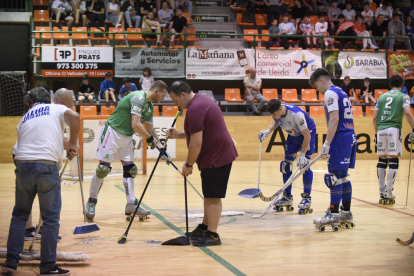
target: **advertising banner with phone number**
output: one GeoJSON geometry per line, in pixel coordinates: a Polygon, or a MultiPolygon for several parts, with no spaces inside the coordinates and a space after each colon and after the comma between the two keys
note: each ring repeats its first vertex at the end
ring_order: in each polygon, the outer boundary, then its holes
{"type": "Polygon", "coordinates": [[[202,79],[225,80],[243,80],[248,72],[249,68],[255,66],[254,50],[250,49],[236,50],[238,49],[198,48],[188,48],[186,51],[186,79],[202,79]]]}
{"type": "Polygon", "coordinates": [[[89,77],[96,77],[101,78],[105,77],[105,73],[109,72],[113,73],[113,47],[42,47],[42,77],[80,77],[84,74],[88,74],[89,77]]]}

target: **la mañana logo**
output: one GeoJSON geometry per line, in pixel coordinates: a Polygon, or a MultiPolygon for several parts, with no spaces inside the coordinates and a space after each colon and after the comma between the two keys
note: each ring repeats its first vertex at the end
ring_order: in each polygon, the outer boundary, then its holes
{"type": "Polygon", "coordinates": [[[201,49],[197,51],[188,51],[187,58],[206,59],[233,59],[235,58],[235,54],[231,52],[219,52],[215,51],[213,52],[209,52],[208,49],[201,49]]]}

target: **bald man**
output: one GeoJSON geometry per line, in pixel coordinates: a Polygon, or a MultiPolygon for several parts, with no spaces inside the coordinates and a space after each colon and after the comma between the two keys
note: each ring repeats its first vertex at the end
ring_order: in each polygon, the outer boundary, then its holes
{"type": "Polygon", "coordinates": [[[255,116],[259,116],[261,115],[261,111],[263,107],[266,103],[266,99],[262,95],[260,91],[261,90],[262,82],[261,78],[256,75],[256,70],[253,66],[249,71],[250,71],[250,75],[244,79],[244,83],[246,94],[246,98],[249,104],[253,111],[252,115],[255,116]],[[254,100],[258,100],[259,104],[256,106],[254,102],[254,100]]]}
{"type": "Polygon", "coordinates": [[[64,105],[69,108],[72,109],[73,103],[75,102],[75,98],[74,98],[69,90],[65,88],[61,88],[56,91],[51,100],[54,104],[57,104],[64,105]]]}

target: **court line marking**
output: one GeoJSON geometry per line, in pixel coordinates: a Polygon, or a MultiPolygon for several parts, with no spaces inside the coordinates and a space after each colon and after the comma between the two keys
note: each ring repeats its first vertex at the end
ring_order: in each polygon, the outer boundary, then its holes
{"type": "MultiPolygon", "coordinates": [[[[208,248],[206,247],[196,247],[205,253],[227,269],[234,274],[238,276],[246,276],[246,275],[221,257],[208,248]]],[[[183,231],[165,218],[156,211],[149,206],[141,202],[141,205],[148,210],[150,210],[152,215],[153,215],[170,228],[174,231],[181,236],[185,235],[184,231],[183,231]]],[[[125,191],[121,186],[117,185],[114,186],[117,188],[124,193],[125,193],[125,191]]]]}

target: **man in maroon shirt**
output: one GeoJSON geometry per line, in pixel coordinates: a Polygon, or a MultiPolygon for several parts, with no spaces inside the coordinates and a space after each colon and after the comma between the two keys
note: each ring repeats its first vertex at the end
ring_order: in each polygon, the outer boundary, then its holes
{"type": "Polygon", "coordinates": [[[204,198],[204,215],[203,222],[198,225],[196,229],[188,234],[193,245],[198,246],[203,246],[220,245],[221,241],[217,231],[222,209],[222,203],[221,198],[225,198],[232,163],[238,155],[232,139],[225,124],[221,110],[213,100],[207,97],[193,93],[189,85],[182,81],[176,81],[169,87],[169,95],[176,105],[187,110],[183,131],[178,131],[172,128],[167,131],[167,137],[173,139],[187,139],[188,155],[186,161],[182,169],[182,174],[186,177],[192,173],[194,163],[196,163],[201,173],[202,183],[202,187],[204,198]]]}

